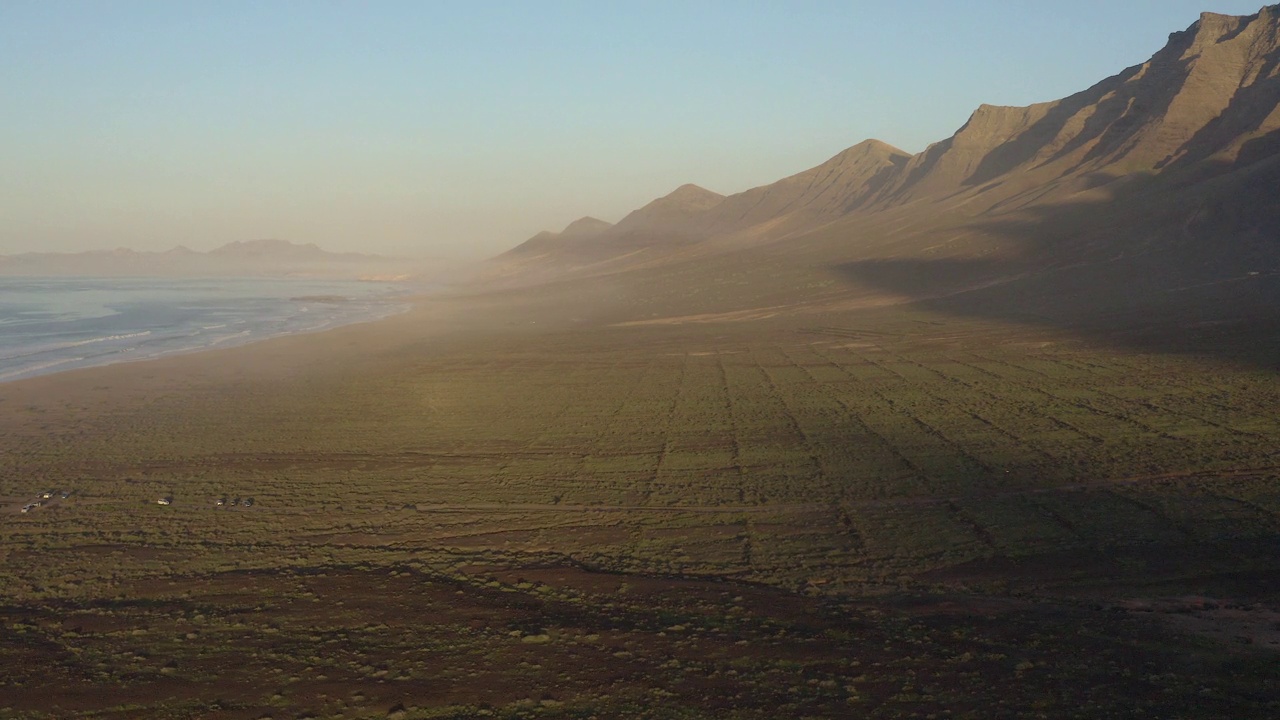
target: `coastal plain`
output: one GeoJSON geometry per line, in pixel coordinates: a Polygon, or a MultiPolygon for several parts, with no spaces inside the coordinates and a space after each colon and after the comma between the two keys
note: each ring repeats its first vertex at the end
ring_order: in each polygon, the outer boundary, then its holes
{"type": "Polygon", "coordinates": [[[3,707],[4,717],[683,717],[1022,717],[1030,709],[1056,717],[1262,716],[1276,710],[1275,558],[1280,528],[1278,390],[1271,373],[1216,357],[1162,355],[1104,346],[1056,331],[940,314],[908,305],[742,321],[625,323],[626,312],[585,319],[545,293],[425,297],[405,316],[223,351],[76,372],[0,385],[6,451],[0,460],[3,707]],[[45,490],[54,496],[28,513],[19,508],[45,490]]]}
{"type": "MultiPolygon", "coordinates": [[[[611,223],[588,216],[534,236],[392,318],[242,347],[0,383],[0,718],[613,718],[765,720],[784,718],[1280,718],[1280,133],[1280,4],[1243,17],[1206,13],[1147,60],[1064,99],[1021,107],[981,105],[955,134],[914,154],[868,139],[803,172],[728,196],[688,183],[611,223]]],[[[315,259],[320,249],[270,243],[265,250],[315,259]]]]}

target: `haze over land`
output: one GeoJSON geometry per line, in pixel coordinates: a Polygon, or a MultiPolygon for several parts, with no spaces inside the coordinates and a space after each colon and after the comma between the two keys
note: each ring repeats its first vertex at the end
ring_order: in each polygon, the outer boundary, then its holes
{"type": "Polygon", "coordinates": [[[198,252],[182,246],[160,252],[141,252],[126,248],[75,253],[27,253],[0,257],[0,276],[193,277],[230,276],[234,277],[279,276],[401,280],[419,280],[435,276],[440,270],[441,262],[415,261],[356,253],[329,253],[312,243],[298,244],[277,240],[234,241],[207,252],[198,252]]]}

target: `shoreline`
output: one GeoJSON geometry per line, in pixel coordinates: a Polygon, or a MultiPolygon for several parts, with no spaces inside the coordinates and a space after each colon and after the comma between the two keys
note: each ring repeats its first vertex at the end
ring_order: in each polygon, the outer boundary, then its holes
{"type": "MultiPolygon", "coordinates": [[[[320,334],[351,326],[378,322],[411,312],[417,304],[430,296],[430,292],[417,288],[402,287],[394,283],[384,283],[396,289],[378,300],[377,312],[353,318],[336,317],[327,319],[317,325],[285,330],[268,330],[259,335],[253,330],[246,330],[199,345],[156,350],[151,354],[135,357],[113,358],[117,354],[125,355],[138,351],[139,347],[127,347],[102,356],[102,360],[60,369],[56,366],[83,362],[89,358],[65,358],[51,361],[43,365],[16,369],[0,374],[0,388],[24,381],[116,366],[160,361],[173,358],[242,348],[268,341],[297,336],[320,334]]],[[[150,336],[155,330],[146,328],[132,335],[150,336]]],[[[311,298],[289,298],[295,300],[311,298]]],[[[343,301],[352,299],[344,296],[343,301]]]]}
{"type": "Polygon", "coordinates": [[[450,346],[457,340],[510,329],[504,319],[493,317],[494,305],[445,291],[403,295],[404,311],[382,317],[313,331],[270,336],[245,343],[71,369],[0,382],[0,434],[42,445],[50,435],[90,437],[113,432],[110,425],[120,418],[142,418],[159,403],[179,402],[188,405],[191,419],[222,423],[230,420],[212,406],[251,387],[260,394],[282,397],[291,386],[350,382],[354,377],[376,381],[401,372],[406,363],[450,346]]]}
{"type": "Polygon", "coordinates": [[[354,333],[365,335],[387,335],[384,329],[420,312],[426,299],[416,296],[406,299],[404,311],[382,317],[306,332],[296,332],[259,338],[241,344],[216,346],[170,353],[155,357],[119,361],[0,381],[0,429],[11,428],[19,419],[12,405],[21,403],[31,412],[45,413],[53,411],[54,406],[72,404],[75,398],[96,395],[99,403],[118,410],[124,410],[156,393],[179,393],[190,387],[228,385],[255,378],[278,381],[341,355],[347,344],[342,339],[354,333]]]}

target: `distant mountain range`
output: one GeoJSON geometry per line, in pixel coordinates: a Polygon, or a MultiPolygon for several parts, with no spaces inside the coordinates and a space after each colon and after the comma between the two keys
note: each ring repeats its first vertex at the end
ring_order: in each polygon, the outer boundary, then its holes
{"type": "Polygon", "coordinates": [[[404,260],[368,254],[326,252],[314,244],[297,244],[280,240],[234,241],[208,252],[197,252],[181,246],[162,252],[143,252],[122,248],[113,250],[72,253],[27,253],[0,257],[0,276],[290,276],[335,278],[406,279],[412,274],[404,260]]]}
{"type": "MultiPolygon", "coordinates": [[[[1261,282],[1280,271],[1280,5],[1273,4],[1248,17],[1206,13],[1148,60],[1067,98],[1023,107],[980,106],[954,135],[913,155],[873,139],[859,143],[818,166],[764,186],[727,196],[687,184],[635,211],[615,225],[585,217],[559,233],[543,232],[489,262],[482,281],[512,285],[653,270],[646,278],[682,276],[691,284],[727,273],[777,273],[778,267],[822,268],[838,285],[817,295],[743,292],[719,301],[726,307],[753,303],[848,304],[856,293],[872,291],[909,299],[1017,288],[1017,303],[1061,304],[1067,295],[1083,307],[1129,307],[1191,297],[1175,288],[1261,282]]],[[[689,312],[706,310],[712,296],[705,293],[686,304],[689,312]]]]}

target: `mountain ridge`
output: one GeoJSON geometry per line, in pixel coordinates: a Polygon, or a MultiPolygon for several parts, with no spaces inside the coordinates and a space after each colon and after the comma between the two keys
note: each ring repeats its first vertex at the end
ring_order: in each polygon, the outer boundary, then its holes
{"type": "Polygon", "coordinates": [[[634,242],[643,241],[661,237],[667,241],[687,239],[692,230],[691,223],[702,213],[714,207],[723,201],[725,196],[687,182],[666,195],[656,199],[625,216],[609,230],[609,235],[634,242]]]}
{"type": "Polygon", "coordinates": [[[855,216],[871,217],[911,206],[931,215],[953,212],[972,218],[1099,196],[1149,176],[1167,176],[1166,183],[1196,183],[1280,153],[1280,5],[1268,5],[1249,17],[1204,13],[1186,29],[1170,33],[1168,42],[1148,59],[1065,98],[1019,107],[981,104],[953,135],[912,156],[875,139],[858,143],[819,165],[771,183],[725,197],[687,184],[635,211],[587,245],[544,238],[538,280],[554,277],[557,264],[568,273],[620,271],[630,264],[678,261],[692,253],[730,251],[744,244],[796,238],[855,216]],[[698,202],[680,202],[687,195],[698,202]]]}

